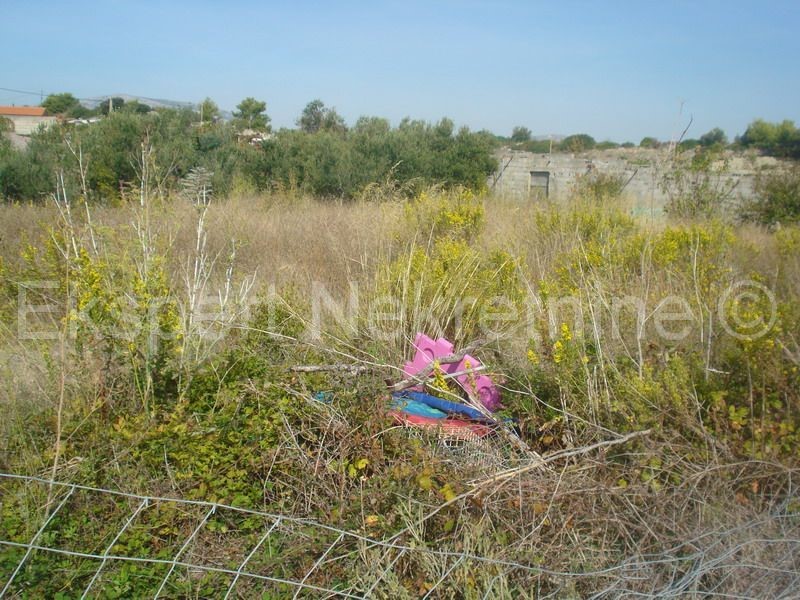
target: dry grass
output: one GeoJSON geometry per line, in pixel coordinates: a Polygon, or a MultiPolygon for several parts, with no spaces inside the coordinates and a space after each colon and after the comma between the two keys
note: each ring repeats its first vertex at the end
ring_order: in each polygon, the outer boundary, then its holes
{"type": "MultiPolygon", "coordinates": [[[[239,268],[246,273],[258,272],[260,280],[265,284],[305,286],[316,280],[336,291],[345,291],[349,280],[359,280],[374,272],[377,262],[391,250],[401,207],[396,204],[352,204],[307,200],[273,203],[271,198],[237,198],[213,204],[209,212],[209,246],[212,253],[228,253],[231,241],[236,239],[239,268]]],[[[193,220],[190,208],[182,207],[175,216],[180,224],[175,237],[175,254],[186,254],[193,245],[193,220]]]]}
{"type": "MultiPolygon", "coordinates": [[[[261,283],[306,285],[316,280],[337,291],[347,289],[347,280],[359,280],[375,271],[377,263],[392,253],[398,237],[402,206],[396,203],[383,204],[322,202],[302,198],[293,200],[280,197],[238,197],[212,203],[208,213],[209,253],[225,260],[230,253],[232,241],[236,244],[238,270],[248,273],[258,272],[261,283]]],[[[0,207],[0,256],[6,264],[17,262],[23,244],[37,242],[57,220],[58,214],[52,205],[33,205],[5,204],[0,207]]],[[[154,222],[159,245],[169,255],[175,274],[181,270],[184,258],[193,255],[197,215],[195,209],[186,202],[177,201],[156,209],[154,222]]],[[[136,207],[92,207],[92,219],[96,228],[123,227],[129,223],[136,207]]]]}
{"type": "MultiPolygon", "coordinates": [[[[369,515],[381,501],[401,524],[403,543],[530,565],[530,570],[481,571],[471,559],[416,557],[411,550],[376,589],[378,597],[405,597],[411,580],[422,590],[444,577],[440,597],[499,597],[511,597],[525,590],[537,597],[704,597],[705,593],[743,597],[789,596],[799,583],[796,460],[744,460],[728,452],[734,441],[710,435],[695,414],[705,409],[695,389],[679,387],[677,408],[662,398],[671,388],[657,388],[656,398],[645,397],[648,369],[664,369],[671,354],[703,346],[713,335],[669,347],[628,328],[622,340],[612,338],[606,318],[614,295],[639,295],[652,303],[669,294],[681,294],[698,303],[694,325],[704,325],[710,317],[698,291],[707,283],[680,275],[678,266],[660,267],[651,244],[669,224],[634,222],[643,244],[617,247],[613,210],[585,213],[603,225],[591,236],[579,235],[580,222],[555,221],[567,214],[491,199],[485,201],[486,225],[471,243],[483,256],[498,247],[521,259],[519,273],[526,292],[537,293],[543,281],[558,282],[567,261],[578,262],[564,288],[574,285],[587,328],[574,355],[556,360],[551,339],[543,340],[543,362],[556,369],[557,392],[545,399],[526,354],[530,341],[527,329],[509,327],[502,341],[484,349],[487,356],[510,372],[506,387],[537,450],[552,458],[551,470],[522,469],[501,484],[469,487],[476,477],[486,482],[487,470],[467,460],[442,460],[369,416],[380,411],[379,374],[395,372],[378,364],[371,386],[341,377],[248,382],[245,392],[264,405],[274,401],[275,388],[306,406],[301,425],[282,422],[268,477],[286,512],[303,516],[328,515],[332,505],[369,515]],[[629,429],[652,427],[654,434],[616,448],[564,455],[552,454],[618,436],[608,415],[625,412],[625,404],[652,405],[652,424],[625,423],[629,429]],[[457,501],[445,501],[434,490],[425,497],[415,484],[416,470],[425,467],[458,489],[457,501]],[[316,384],[353,393],[347,415],[309,399],[316,384]],[[369,474],[363,480],[344,476],[338,465],[369,456],[369,474]],[[394,469],[406,466],[406,487],[385,493],[383,481],[396,482],[394,469]],[[602,262],[614,250],[627,264],[602,262]],[[596,354],[584,362],[589,345],[596,354]]],[[[237,275],[257,274],[257,289],[292,287],[304,301],[313,282],[322,283],[340,302],[346,299],[349,281],[358,281],[366,293],[377,290],[385,265],[405,256],[412,241],[426,240],[424,227],[411,232],[401,203],[339,203],[272,196],[235,198],[213,202],[207,214],[208,254],[219,262],[211,287],[222,286],[233,240],[237,275]]],[[[3,421],[3,463],[25,468],[36,463],[34,451],[49,459],[50,450],[24,440],[27,414],[56,407],[59,360],[48,362],[46,345],[22,346],[6,326],[4,375],[0,393],[17,416],[3,421]]],[[[769,276],[786,299],[795,292],[800,272],[792,262],[780,261],[776,236],[755,227],[736,228],[732,253],[721,258],[738,275],[756,272],[769,276]]],[[[196,247],[197,213],[194,207],[178,201],[154,209],[155,244],[168,261],[171,282],[180,295],[184,273],[196,247]]],[[[51,207],[1,206],[0,256],[6,265],[18,265],[21,240],[34,242],[57,215],[51,207]]],[[[67,387],[81,403],[83,424],[105,408],[94,371],[86,374],[71,366],[67,387]]],[[[129,227],[137,210],[133,207],[93,208],[94,228],[135,239],[129,227]]],[[[450,319],[457,288],[474,264],[443,274],[431,305],[450,319]]],[[[331,339],[329,348],[313,348],[315,361],[332,355],[337,363],[358,349],[331,339]]],[[[379,340],[368,340],[373,358],[396,364],[402,361],[396,347],[381,349],[379,340]]],[[[369,589],[380,572],[359,564],[357,589],[369,589]]],[[[175,483],[143,471],[140,477],[155,489],[175,489],[175,483]]],[[[425,322],[414,312],[405,325],[410,332],[425,322]]],[[[219,396],[210,413],[240,399],[219,396]]],[[[289,357],[305,358],[309,347],[289,347],[289,357]]],[[[368,556],[363,558],[388,564],[394,555],[368,556]]]]}

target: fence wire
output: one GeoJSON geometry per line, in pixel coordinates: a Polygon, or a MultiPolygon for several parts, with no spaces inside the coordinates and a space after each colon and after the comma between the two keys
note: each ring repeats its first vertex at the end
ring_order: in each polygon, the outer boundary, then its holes
{"type": "Polygon", "coordinates": [[[520,591],[532,597],[557,597],[574,590],[573,581],[589,578],[598,586],[595,598],[627,597],[676,598],[696,595],[702,588],[713,597],[795,597],[800,586],[800,513],[787,511],[770,517],[771,538],[763,536],[764,523],[756,521],[727,530],[705,534],[660,554],[636,556],[605,569],[567,573],[515,561],[428,547],[418,540],[402,543],[395,537],[385,540],[310,520],[212,502],[136,494],[16,474],[0,473],[0,482],[48,495],[49,504],[38,507],[40,526],[24,539],[0,539],[0,598],[25,595],[22,575],[40,553],[91,561],[91,568],[82,568],[80,598],[101,596],[112,565],[135,564],[154,568],[154,598],[180,594],[180,583],[206,576],[226,577],[217,597],[256,597],[269,590],[284,597],[392,598],[418,570],[424,571],[425,586],[415,588],[415,595],[427,598],[449,597],[467,576],[483,581],[475,597],[519,597],[520,591]],[[99,516],[85,532],[70,532],[65,517],[88,506],[98,509],[99,516]],[[145,548],[155,539],[162,547],[157,555],[147,555],[145,548]],[[724,591],[732,577],[745,594],[724,591]],[[113,519],[107,513],[110,507],[120,508],[119,501],[125,505],[113,519]],[[656,571],[672,573],[671,578],[653,577],[656,571]],[[244,531],[248,534],[231,543],[230,536],[244,531]],[[648,576],[653,585],[649,591],[641,591],[648,576]],[[137,526],[142,527],[146,537],[134,535],[137,526]],[[716,583],[704,586],[711,576],[716,583]],[[5,573],[2,565],[13,565],[5,573]]]}
{"type": "MultiPolygon", "coordinates": [[[[368,598],[384,582],[392,579],[391,572],[402,558],[409,555],[445,566],[446,571],[427,593],[435,595],[435,590],[457,566],[466,560],[479,564],[492,565],[505,571],[538,572],[537,568],[511,561],[502,561],[474,555],[411,546],[393,541],[386,541],[305,519],[242,508],[220,503],[135,494],[30,476],[0,473],[0,479],[54,489],[58,500],[55,508],[48,511],[42,524],[28,541],[0,539],[0,546],[24,550],[24,554],[6,580],[0,593],[0,598],[15,594],[15,582],[35,552],[51,553],[69,557],[96,561],[97,565],[80,597],[85,598],[98,588],[103,573],[111,562],[132,563],[165,567],[166,572],[152,597],[161,597],[174,581],[178,568],[190,573],[209,573],[230,576],[230,582],[223,597],[231,598],[246,579],[282,585],[282,590],[292,589],[294,598],[311,595],[350,598],[368,598]],[[120,526],[104,535],[111,538],[102,551],[70,548],[55,544],[39,542],[46,531],[58,539],[56,523],[78,493],[90,494],[92,503],[104,496],[133,501],[132,507],[120,521],[120,526]],[[201,509],[195,526],[170,558],[143,556],[121,553],[118,549],[126,534],[137,521],[141,521],[148,511],[152,512],[165,505],[178,505],[187,515],[194,509],[201,509]],[[236,565],[209,564],[201,538],[211,519],[225,511],[263,522],[262,532],[252,547],[242,548],[243,556],[236,565]],[[301,576],[287,577],[250,568],[259,552],[276,533],[301,539],[306,561],[312,564],[301,576]],[[314,582],[315,574],[324,571],[326,566],[352,559],[365,563],[366,580],[355,584],[341,582],[335,587],[314,582]]],[[[286,546],[285,551],[290,554],[294,549],[286,546]]],[[[0,582],[7,576],[0,571],[0,582]]]]}

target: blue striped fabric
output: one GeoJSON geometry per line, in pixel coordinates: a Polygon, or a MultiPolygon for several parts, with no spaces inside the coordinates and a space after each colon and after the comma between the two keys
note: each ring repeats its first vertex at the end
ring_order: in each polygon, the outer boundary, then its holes
{"type": "Polygon", "coordinates": [[[466,405],[448,401],[425,393],[406,390],[407,391],[397,392],[392,395],[396,399],[409,399],[446,413],[454,413],[474,419],[483,419],[484,417],[479,411],[466,405]]]}
{"type": "Polygon", "coordinates": [[[391,407],[393,409],[402,411],[411,414],[424,417],[442,419],[446,417],[446,413],[428,405],[410,398],[398,397],[394,397],[391,407]]]}

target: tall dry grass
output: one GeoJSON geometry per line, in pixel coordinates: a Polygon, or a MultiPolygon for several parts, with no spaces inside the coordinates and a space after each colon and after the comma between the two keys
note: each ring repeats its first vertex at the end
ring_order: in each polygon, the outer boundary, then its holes
{"type": "MultiPolygon", "coordinates": [[[[215,383],[255,358],[275,371],[246,371],[240,397],[218,383],[194,414],[182,403],[158,416],[165,438],[190,430],[186,440],[217,440],[216,414],[270,406],[285,396],[301,407],[302,420],[276,419],[268,453],[272,463],[247,470],[263,448],[248,446],[248,459],[234,462],[261,492],[263,507],[366,526],[365,516],[386,517],[387,529],[366,534],[393,533],[416,544],[534,564],[539,573],[498,572],[491,577],[475,577],[466,564],[402,562],[379,589],[388,598],[419,591],[446,574],[441,597],[535,594],[568,597],[689,597],[715,594],[763,597],[790,592],[798,583],[796,457],[745,444],[759,425],[769,444],[783,443],[781,425],[757,405],[783,399],[791,409],[796,398],[790,387],[794,331],[782,330],[771,338],[775,347],[735,345],[718,333],[712,311],[722,285],[740,276],[762,275],[788,309],[797,297],[800,273],[790,240],[754,227],[730,227],[714,222],[682,223],[637,221],[611,205],[535,206],[482,198],[483,227],[438,246],[432,213],[399,203],[338,203],[266,195],[213,201],[205,216],[206,252],[217,264],[207,290],[213,293],[225,286],[230,249],[235,248],[235,280],[255,274],[255,290],[291,290],[296,317],[306,319],[312,282],[323,284],[333,297],[346,304],[350,281],[358,281],[365,302],[391,289],[407,295],[395,314],[403,332],[400,340],[369,339],[366,328],[347,334],[334,322],[326,337],[312,345],[288,340],[276,350],[272,339],[238,337],[228,348],[235,358],[216,362],[214,351],[202,356],[202,376],[215,383]],[[503,325],[496,340],[486,340],[480,355],[492,365],[527,442],[548,460],[548,469],[531,469],[500,451],[506,467],[522,469],[499,482],[495,472],[469,460],[443,459],[380,421],[380,375],[397,375],[379,364],[397,365],[406,359],[414,332],[437,324],[463,344],[477,336],[478,328],[453,330],[454,303],[475,281],[489,289],[499,268],[486,257],[504,251],[514,262],[508,281],[521,297],[573,297],[576,302],[536,320],[536,344],[527,326],[503,325]],[[651,310],[664,297],[677,294],[690,302],[692,335],[679,343],[669,343],[638,328],[634,313],[623,311],[622,336],[614,336],[610,319],[615,297],[640,296],[651,310]],[[303,378],[287,372],[293,361],[339,362],[353,356],[378,373],[354,381],[345,375],[303,378]],[[583,452],[589,444],[647,428],[635,443],[583,452]],[[329,388],[348,398],[348,405],[322,406],[311,394],[329,388]],[[368,458],[362,477],[348,476],[346,467],[368,458]],[[265,481],[257,480],[261,467],[269,468],[265,481]],[[785,344],[789,358],[782,360],[779,344],[785,344]],[[423,266],[412,278],[412,264],[423,266]]],[[[13,300],[23,265],[21,243],[44,244],[59,218],[53,207],[1,206],[0,236],[6,297],[3,337],[3,464],[36,473],[53,464],[55,416],[64,394],[76,405],[77,427],[66,432],[59,477],[79,476],[81,457],[69,454],[75,438],[91,432],[95,451],[122,473],[155,490],[200,494],[193,478],[179,484],[171,479],[175,464],[155,426],[132,431],[139,423],[118,397],[112,404],[100,351],[88,362],[55,353],[56,342],[23,342],[15,338],[13,300]],[[126,456],[135,450],[158,464],[153,470],[126,456]],[[118,430],[125,444],[107,441],[97,430],[118,430]],[[143,450],[127,437],[149,440],[143,450]]],[[[180,304],[187,270],[197,247],[198,208],[177,200],[151,206],[152,241],[167,265],[167,283],[180,304]]],[[[108,258],[135,252],[137,207],[91,208],[94,229],[108,240],[108,258]]],[[[378,574],[359,564],[349,575],[367,590],[378,574]]],[[[75,231],[85,246],[89,234],[83,221],[75,231]]],[[[493,308],[491,298],[478,298],[484,308],[493,308]]]]}

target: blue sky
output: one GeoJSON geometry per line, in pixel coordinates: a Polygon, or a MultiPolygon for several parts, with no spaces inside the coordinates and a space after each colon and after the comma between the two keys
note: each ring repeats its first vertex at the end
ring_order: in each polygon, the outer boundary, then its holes
{"type": "MultiPolygon", "coordinates": [[[[311,2],[201,1],[82,1],[4,0],[0,25],[0,50],[5,58],[0,73],[0,87],[50,92],[69,91],[82,98],[117,93],[191,101],[210,96],[223,108],[231,109],[246,95],[265,100],[275,126],[292,126],[305,104],[316,97],[335,108],[351,123],[362,114],[385,116],[396,124],[404,115],[433,121],[447,115],[460,124],[508,135],[514,125],[525,125],[537,134],[586,132],[599,139],[638,142],[645,134],[667,139],[680,133],[693,115],[692,138],[719,125],[733,138],[754,118],[800,120],[800,1],[544,1],[311,2]]],[[[36,104],[39,98],[0,90],[0,103],[36,104]]]]}

